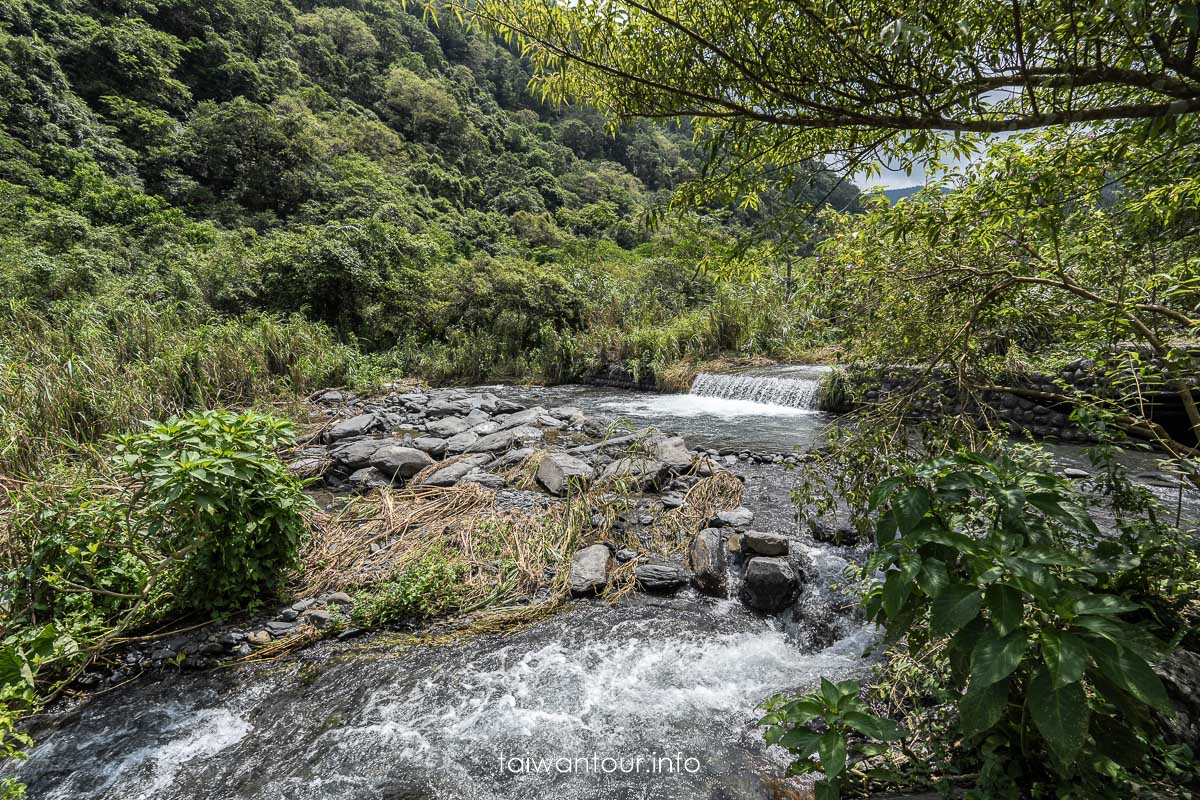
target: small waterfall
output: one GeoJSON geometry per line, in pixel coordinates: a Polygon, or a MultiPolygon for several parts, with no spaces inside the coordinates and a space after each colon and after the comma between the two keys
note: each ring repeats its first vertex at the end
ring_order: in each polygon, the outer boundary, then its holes
{"type": "Polygon", "coordinates": [[[689,393],[693,395],[754,402],[795,408],[817,410],[821,380],[818,374],[800,375],[793,377],[776,377],[760,375],[745,375],[700,373],[694,380],[689,393]]]}

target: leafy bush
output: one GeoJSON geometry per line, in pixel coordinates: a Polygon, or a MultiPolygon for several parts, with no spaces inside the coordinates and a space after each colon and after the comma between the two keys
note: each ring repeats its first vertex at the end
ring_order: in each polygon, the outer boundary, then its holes
{"type": "Polygon", "coordinates": [[[428,555],[399,572],[390,580],[357,595],[351,616],[356,624],[371,627],[422,618],[434,617],[459,608],[463,597],[460,581],[464,568],[434,555],[428,555]]]}
{"type": "Polygon", "coordinates": [[[961,454],[911,467],[877,486],[871,504],[881,511],[877,528],[878,547],[866,570],[884,570],[885,580],[872,586],[866,597],[867,618],[887,625],[888,636],[945,663],[956,702],[962,744],[982,756],[980,788],[987,796],[1056,792],[1058,797],[1122,797],[1138,775],[1166,775],[1191,758],[1185,747],[1164,746],[1154,715],[1174,713],[1163,686],[1152,667],[1168,650],[1149,620],[1137,617],[1143,606],[1104,587],[1123,585],[1141,566],[1142,539],[1102,535],[1086,511],[1084,501],[1066,481],[1006,459],[961,454]]]}
{"type": "Polygon", "coordinates": [[[300,484],[274,454],[274,450],[293,436],[289,421],[260,414],[211,411],[189,417],[148,424],[145,432],[120,437],[114,461],[140,484],[130,504],[138,524],[163,551],[181,562],[178,597],[185,607],[224,608],[251,602],[280,588],[285,571],[294,565],[306,527],[304,513],[311,505],[300,484]]]}
{"type": "MultiPolygon", "coordinates": [[[[759,723],[766,726],[765,738],[768,743],[781,745],[797,757],[787,769],[793,775],[806,774],[820,770],[825,776],[814,784],[815,800],[837,800],[844,777],[858,766],[887,751],[883,743],[904,739],[905,732],[892,721],[872,714],[860,695],[861,687],[854,680],[835,683],[822,678],[820,690],[792,699],[777,695],[763,704],[768,713],[759,723]]],[[[870,777],[891,777],[893,773],[872,767],[865,774],[870,777]]]]}

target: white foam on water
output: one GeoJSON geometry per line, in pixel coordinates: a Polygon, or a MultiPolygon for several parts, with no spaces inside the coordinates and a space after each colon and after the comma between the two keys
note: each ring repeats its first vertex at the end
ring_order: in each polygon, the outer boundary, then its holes
{"type": "Polygon", "coordinates": [[[710,417],[729,419],[764,417],[810,416],[818,412],[814,409],[759,402],[751,400],[704,396],[693,394],[675,394],[671,395],[633,395],[629,397],[600,403],[600,407],[625,416],[659,418],[666,416],[685,418],[710,417]]]}
{"type": "Polygon", "coordinates": [[[690,390],[690,396],[713,398],[814,412],[817,408],[820,391],[821,370],[811,368],[793,377],[777,377],[762,375],[748,375],[701,373],[695,377],[690,390]]]}
{"type": "Polygon", "coordinates": [[[362,756],[366,750],[450,772],[471,756],[517,750],[569,755],[613,748],[653,747],[669,741],[684,747],[689,736],[710,743],[739,736],[757,715],[756,705],[776,692],[815,684],[821,675],[835,678],[861,672],[865,667],[860,655],[876,634],[864,628],[820,653],[804,654],[775,626],[765,624],[757,631],[707,636],[691,632],[664,637],[661,631],[612,631],[602,639],[583,642],[554,641],[532,651],[500,651],[492,664],[472,664],[474,671],[441,675],[437,683],[427,682],[398,694],[388,685],[377,687],[357,721],[327,734],[337,746],[362,756]]]}
{"type": "MultiPolygon", "coordinates": [[[[136,800],[155,798],[174,783],[183,766],[198,759],[203,760],[217,756],[246,737],[253,728],[248,721],[224,708],[190,710],[178,705],[172,705],[164,709],[171,721],[162,731],[163,738],[152,746],[140,747],[106,766],[104,785],[94,788],[94,796],[106,796],[109,789],[120,789],[116,796],[136,800]]],[[[50,798],[79,797],[76,788],[65,783],[50,798]]],[[[90,740],[79,744],[94,746],[98,740],[90,740]]]]}

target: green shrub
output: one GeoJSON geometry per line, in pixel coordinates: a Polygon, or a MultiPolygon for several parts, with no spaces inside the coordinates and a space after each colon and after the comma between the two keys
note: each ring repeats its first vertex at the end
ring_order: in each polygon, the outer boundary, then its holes
{"type": "Polygon", "coordinates": [[[434,617],[458,609],[464,600],[460,581],[464,568],[436,556],[430,555],[405,568],[389,580],[357,595],[351,617],[357,625],[373,627],[415,619],[434,617]]]}
{"type": "Polygon", "coordinates": [[[961,454],[908,468],[877,486],[871,504],[881,512],[876,532],[879,548],[867,565],[868,575],[878,569],[886,576],[866,594],[867,618],[887,625],[889,638],[946,663],[963,745],[982,760],[979,788],[986,796],[1124,797],[1141,776],[1166,776],[1192,757],[1185,748],[1164,745],[1154,714],[1174,714],[1163,685],[1152,668],[1169,650],[1163,640],[1177,632],[1161,629],[1136,600],[1106,587],[1141,584],[1128,578],[1140,569],[1146,540],[1123,528],[1120,535],[1102,535],[1086,511],[1086,499],[1064,480],[1003,458],[961,454]]]}
{"type": "Polygon", "coordinates": [[[140,485],[129,503],[138,523],[163,552],[181,563],[177,591],[182,607],[221,608],[246,604],[280,589],[285,571],[294,565],[306,530],[305,513],[312,503],[273,451],[292,437],[292,427],[288,421],[261,414],[211,411],[189,417],[148,424],[145,432],[121,437],[113,460],[140,485]]]}
{"type": "MultiPolygon", "coordinates": [[[[872,714],[860,695],[860,685],[852,680],[836,683],[822,678],[820,690],[792,699],[777,695],[763,704],[768,713],[759,723],[767,727],[764,736],[768,743],[781,745],[797,757],[789,767],[788,774],[808,774],[819,770],[824,776],[814,784],[815,800],[837,800],[847,773],[886,751],[886,746],[880,743],[902,740],[906,733],[893,722],[872,714]],[[815,754],[819,761],[811,760],[815,754]]],[[[893,773],[874,767],[868,774],[873,777],[893,777],[893,773]]]]}

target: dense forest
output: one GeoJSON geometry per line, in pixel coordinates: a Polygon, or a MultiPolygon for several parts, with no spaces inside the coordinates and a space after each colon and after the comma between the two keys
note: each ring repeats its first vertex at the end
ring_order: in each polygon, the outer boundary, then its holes
{"type": "MultiPolygon", "coordinates": [[[[1200,781],[1200,255],[1200,8],[1177,0],[979,4],[880,0],[635,2],[304,0],[0,0],[0,799],[24,796],[14,768],[40,732],[28,718],[103,683],[115,691],[140,675],[286,658],[316,641],[398,627],[436,648],[453,638],[524,630],[577,604],[603,641],[630,595],[685,592],[688,618],[716,630],[734,618],[799,661],[820,654],[839,624],[871,637],[875,660],[854,665],[867,686],[805,673],[807,695],[773,677],[745,690],[741,665],[719,681],[754,698],[753,749],[772,749],[781,798],[800,784],[823,800],[909,790],[993,800],[1194,796],[1200,781]],[[740,395],[718,412],[674,404],[672,413],[784,442],[779,452],[696,446],[654,428],[522,394],[615,372],[630,385],[685,392],[698,371],[779,387],[801,373],[722,373],[782,362],[781,370],[821,365],[812,404],[799,409],[740,395]],[[884,171],[932,176],[911,191],[859,193],[884,171]],[[752,529],[752,500],[772,506],[775,533],[752,529]],[[740,598],[737,612],[709,618],[711,598],[740,598]],[[166,649],[177,629],[209,638],[166,649]]],[[[718,695],[661,668],[651,696],[718,695]]],[[[723,667],[691,632],[699,667],[723,667]]]]}
{"type": "MultiPolygon", "coordinates": [[[[390,2],[319,6],[269,2],[122,4],[6,2],[0,10],[3,62],[2,102],[3,260],[5,395],[23,398],[78,427],[118,425],[217,396],[247,398],[277,375],[306,386],[343,382],[363,362],[359,353],[384,354],[372,364],[437,380],[479,379],[487,376],[571,378],[608,355],[650,363],[727,350],[780,351],[787,346],[786,320],[768,319],[752,295],[762,288],[721,286],[697,266],[732,247],[733,236],[765,215],[700,206],[666,224],[656,224],[674,189],[701,169],[690,128],[637,122],[612,128],[596,111],[544,104],[528,87],[532,68],[508,48],[449,20],[437,25],[390,2]],[[71,352],[75,370],[50,365],[71,352]]],[[[843,208],[857,203],[855,190],[816,170],[796,192],[825,196],[843,208]]],[[[19,422],[7,414],[3,460],[21,464],[19,422]]]]}

